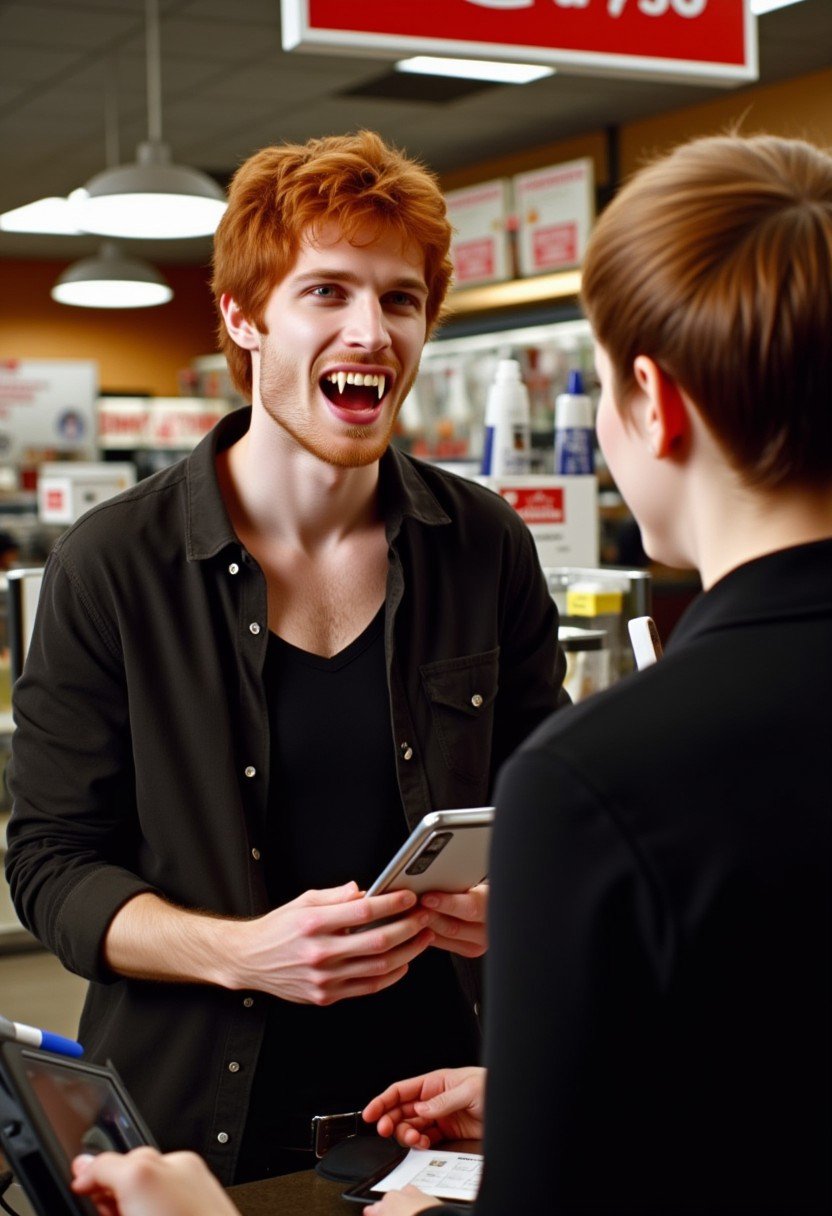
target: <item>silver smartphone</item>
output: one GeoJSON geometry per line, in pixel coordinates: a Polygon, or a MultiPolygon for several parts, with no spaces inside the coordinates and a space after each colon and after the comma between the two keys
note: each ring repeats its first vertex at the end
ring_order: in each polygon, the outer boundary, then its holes
{"type": "Polygon", "coordinates": [[[369,888],[367,894],[371,896],[390,891],[406,889],[419,894],[430,891],[456,893],[467,891],[485,878],[488,872],[488,858],[494,807],[475,808],[431,812],[423,818],[390,862],[369,888]]]}

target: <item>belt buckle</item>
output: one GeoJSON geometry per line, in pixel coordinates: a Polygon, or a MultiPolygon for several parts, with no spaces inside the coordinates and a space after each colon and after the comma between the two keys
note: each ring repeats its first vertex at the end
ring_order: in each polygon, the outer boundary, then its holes
{"type": "Polygon", "coordinates": [[[329,1115],[313,1116],[311,1121],[312,1143],[315,1154],[318,1159],[322,1158],[331,1148],[345,1139],[355,1136],[362,1125],[361,1112],[357,1111],[329,1115]]]}

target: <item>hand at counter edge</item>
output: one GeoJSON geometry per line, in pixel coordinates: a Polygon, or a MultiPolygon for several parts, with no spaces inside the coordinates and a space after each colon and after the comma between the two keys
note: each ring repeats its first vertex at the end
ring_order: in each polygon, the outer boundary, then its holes
{"type": "Polygon", "coordinates": [[[415,1216],[419,1213],[429,1209],[443,1206],[441,1201],[427,1195],[414,1186],[408,1186],[399,1191],[389,1191],[381,1202],[367,1206],[364,1210],[370,1216],[415,1216]]]}
{"type": "Polygon", "coordinates": [[[191,1152],[175,1152],[164,1155],[154,1148],[141,1147],[124,1154],[108,1152],[95,1156],[78,1156],[72,1163],[73,1179],[71,1185],[74,1193],[88,1198],[96,1207],[101,1216],[239,1216],[239,1212],[201,1158],[191,1152]]]}

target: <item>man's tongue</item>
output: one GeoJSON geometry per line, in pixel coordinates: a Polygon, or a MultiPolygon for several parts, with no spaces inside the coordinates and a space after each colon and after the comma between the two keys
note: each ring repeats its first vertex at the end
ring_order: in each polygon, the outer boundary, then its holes
{"type": "Polygon", "coordinates": [[[343,391],[339,392],[338,387],[324,380],[322,387],[329,400],[339,408],[356,412],[373,410],[378,406],[379,398],[377,389],[373,386],[345,385],[343,391]]]}

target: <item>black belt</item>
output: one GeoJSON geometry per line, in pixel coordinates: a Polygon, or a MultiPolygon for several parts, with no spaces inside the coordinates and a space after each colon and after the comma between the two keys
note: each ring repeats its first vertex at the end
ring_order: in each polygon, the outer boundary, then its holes
{"type": "Polygon", "coordinates": [[[266,1130],[269,1137],[275,1147],[288,1150],[313,1152],[317,1158],[321,1158],[335,1145],[352,1136],[374,1134],[376,1128],[362,1119],[360,1111],[314,1116],[298,1114],[277,1115],[269,1118],[267,1129],[262,1129],[259,1137],[262,1143],[262,1131],[266,1130]]]}

